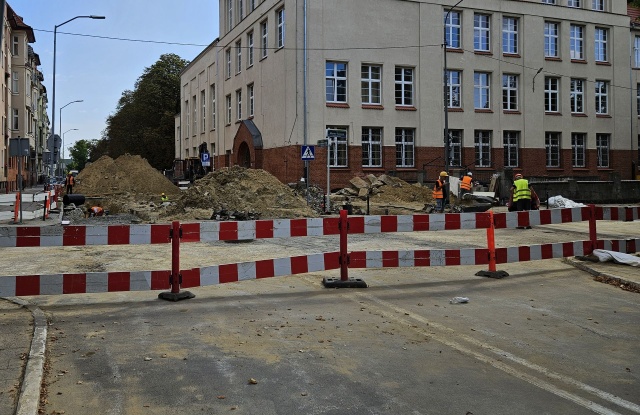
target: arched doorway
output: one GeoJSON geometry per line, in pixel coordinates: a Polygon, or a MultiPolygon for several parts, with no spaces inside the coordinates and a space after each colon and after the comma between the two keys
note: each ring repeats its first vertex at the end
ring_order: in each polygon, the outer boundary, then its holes
{"type": "Polygon", "coordinates": [[[251,168],[251,155],[250,150],[246,142],[242,142],[239,147],[238,150],[238,156],[237,160],[239,165],[246,168],[251,168]]]}

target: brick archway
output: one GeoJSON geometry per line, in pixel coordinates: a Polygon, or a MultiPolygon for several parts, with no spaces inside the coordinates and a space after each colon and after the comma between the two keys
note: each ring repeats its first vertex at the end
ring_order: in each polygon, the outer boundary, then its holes
{"type": "Polygon", "coordinates": [[[232,164],[248,168],[254,168],[258,169],[262,168],[262,137],[260,132],[255,125],[252,120],[243,120],[240,124],[234,138],[232,164]]]}

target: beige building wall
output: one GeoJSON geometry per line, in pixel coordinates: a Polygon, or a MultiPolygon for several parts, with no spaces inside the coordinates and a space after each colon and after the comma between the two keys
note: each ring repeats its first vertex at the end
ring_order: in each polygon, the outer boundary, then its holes
{"type": "MultiPolygon", "coordinates": [[[[249,0],[220,0],[220,19],[221,37],[195,59],[182,75],[181,145],[175,150],[181,157],[192,156],[201,142],[215,143],[217,156],[229,155],[227,163],[232,164],[240,125],[237,118],[237,91],[242,91],[243,119],[251,119],[262,134],[264,164],[282,179],[277,164],[300,163],[298,145],[315,143],[324,138],[327,127],[346,128],[348,136],[348,164],[340,170],[352,174],[362,172],[362,127],[382,128],[384,150],[382,170],[404,170],[415,173],[427,165],[435,172],[443,168],[443,144],[445,121],[443,102],[443,22],[445,13],[458,1],[358,0],[307,1],[307,130],[304,129],[304,37],[303,2],[288,0],[255,1],[257,7],[250,11],[249,0]],[[214,130],[187,134],[184,127],[186,120],[186,102],[200,99],[200,91],[205,90],[206,105],[213,105],[209,87],[216,83],[217,122],[214,130]],[[325,64],[329,62],[347,63],[347,101],[338,105],[326,102],[325,64]],[[364,63],[382,66],[381,104],[373,109],[361,101],[361,68],[364,63]],[[395,167],[395,128],[415,129],[415,155],[413,166],[402,168],[395,167]],[[413,106],[396,106],[395,67],[413,68],[413,106]],[[285,47],[278,48],[276,33],[278,11],[285,8],[285,47]],[[267,58],[261,59],[261,25],[265,21],[268,28],[267,58]],[[247,67],[248,39],[249,32],[254,32],[254,65],[247,67]],[[254,84],[254,115],[247,115],[247,86],[254,84]],[[238,72],[236,43],[240,42],[242,64],[238,72]],[[228,123],[226,104],[231,96],[232,116],[228,123]],[[243,19],[237,15],[239,1],[243,1],[243,19]],[[227,50],[231,57],[231,73],[227,74],[227,50]]],[[[447,68],[461,72],[461,107],[448,112],[449,129],[462,131],[462,149],[459,166],[491,172],[503,169],[503,135],[512,130],[519,135],[519,162],[515,169],[536,176],[608,176],[612,171],[631,179],[631,163],[638,160],[636,91],[637,73],[629,64],[633,48],[625,2],[606,1],[604,11],[591,11],[591,1],[583,0],[581,9],[568,7],[567,0],[557,0],[555,5],[535,1],[497,0],[466,0],[454,9],[461,14],[461,46],[447,52],[447,68]],[[491,165],[483,169],[476,166],[474,134],[479,130],[491,132],[491,165]],[[489,18],[490,47],[486,54],[474,50],[474,17],[477,13],[489,18]],[[474,71],[489,74],[490,106],[481,110],[474,108],[474,71]],[[517,110],[503,111],[502,78],[503,74],[518,75],[517,110]],[[503,54],[502,18],[515,18],[518,23],[517,54],[503,54]],[[544,164],[546,133],[558,133],[560,138],[561,166],[548,169],[544,164]],[[545,21],[558,24],[559,58],[545,58],[545,21]],[[575,132],[585,134],[587,162],[583,169],[572,166],[572,136],[575,132]],[[584,114],[572,114],[570,85],[573,78],[584,81],[584,114]],[[558,79],[558,110],[552,114],[545,111],[545,77],[558,79]],[[571,25],[583,28],[584,59],[573,62],[570,56],[571,25]],[[597,167],[596,134],[609,134],[609,166],[597,167]],[[596,28],[607,31],[607,60],[597,63],[594,58],[596,28]],[[607,81],[607,114],[596,115],[595,81],[607,81]]],[[[188,118],[199,117],[190,106],[188,118]]]]}

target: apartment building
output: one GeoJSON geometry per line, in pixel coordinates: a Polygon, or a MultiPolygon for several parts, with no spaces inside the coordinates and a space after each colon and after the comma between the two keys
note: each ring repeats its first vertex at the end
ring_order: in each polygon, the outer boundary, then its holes
{"type": "Polygon", "coordinates": [[[2,84],[2,106],[0,110],[2,118],[3,143],[0,153],[2,164],[0,171],[0,191],[12,191],[17,190],[18,159],[9,155],[10,139],[20,137],[29,139],[30,155],[22,158],[22,175],[26,186],[34,186],[45,171],[42,162],[44,143],[49,131],[49,123],[46,111],[47,104],[46,89],[43,84],[44,76],[39,70],[40,58],[30,44],[35,42],[35,36],[32,28],[7,4],[5,8],[2,45],[2,66],[4,73],[2,84]]]}
{"type": "Polygon", "coordinates": [[[356,174],[392,172],[406,179],[433,178],[444,168],[452,170],[469,170],[487,174],[507,169],[532,177],[609,179],[613,173],[627,180],[637,176],[640,104],[640,35],[631,22],[625,2],[610,0],[478,0],[451,1],[389,0],[311,1],[275,0],[220,0],[220,37],[195,58],[181,74],[181,114],[176,117],[176,158],[197,157],[200,144],[207,143],[216,167],[237,165],[268,170],[284,182],[297,181],[306,174],[300,151],[303,145],[315,145],[315,160],[308,162],[311,182],[325,184],[328,158],[332,187],[342,186],[356,174]],[[445,130],[448,126],[449,151],[445,153],[445,130]]]}

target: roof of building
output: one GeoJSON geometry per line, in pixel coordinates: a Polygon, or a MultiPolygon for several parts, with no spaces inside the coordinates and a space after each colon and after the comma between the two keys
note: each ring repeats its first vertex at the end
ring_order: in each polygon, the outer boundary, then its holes
{"type": "Polygon", "coordinates": [[[632,26],[640,24],[640,8],[628,4],[627,9],[627,14],[630,18],[631,24],[632,26]]]}
{"type": "Polygon", "coordinates": [[[251,119],[241,121],[248,130],[252,137],[253,143],[255,149],[262,149],[263,145],[262,136],[260,131],[255,124],[251,119]]]}
{"type": "Polygon", "coordinates": [[[13,30],[22,30],[26,32],[27,38],[29,43],[33,43],[36,41],[33,29],[29,25],[25,24],[21,16],[17,15],[13,9],[7,4],[7,18],[13,30]]]}

